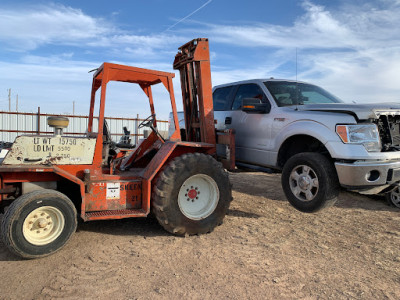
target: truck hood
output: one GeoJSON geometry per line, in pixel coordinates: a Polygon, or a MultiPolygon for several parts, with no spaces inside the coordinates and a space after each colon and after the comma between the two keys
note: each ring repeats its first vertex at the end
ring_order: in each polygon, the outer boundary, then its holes
{"type": "Polygon", "coordinates": [[[330,112],[345,113],[354,116],[357,120],[376,119],[381,115],[400,115],[400,103],[382,103],[360,104],[336,103],[332,104],[316,104],[298,105],[297,108],[298,111],[313,111],[330,112]]]}

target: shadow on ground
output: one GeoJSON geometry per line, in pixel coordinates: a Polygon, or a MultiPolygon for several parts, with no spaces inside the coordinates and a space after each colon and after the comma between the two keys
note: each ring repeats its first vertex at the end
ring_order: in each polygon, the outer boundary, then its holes
{"type": "Polygon", "coordinates": [[[127,236],[143,236],[147,237],[162,236],[166,236],[170,234],[164,230],[158,222],[153,216],[149,216],[146,218],[130,218],[117,220],[113,220],[95,221],[85,222],[81,221],[78,225],[77,231],[81,231],[96,232],[105,234],[127,236]]]}
{"type": "MultiPolygon", "coordinates": [[[[260,172],[239,172],[234,173],[230,173],[230,178],[233,185],[233,191],[253,196],[266,198],[275,201],[287,201],[281,186],[281,178],[280,174],[272,174],[260,172]]],[[[342,190],[335,205],[337,207],[347,209],[352,208],[368,210],[383,211],[400,211],[398,208],[389,205],[383,196],[375,195],[362,195],[358,193],[349,192],[342,190]]]]}
{"type": "Polygon", "coordinates": [[[255,213],[247,212],[236,209],[229,209],[227,213],[228,216],[232,216],[235,217],[257,219],[263,216],[260,215],[255,213]]]}
{"type": "MultiPolygon", "coordinates": [[[[78,226],[76,232],[92,232],[111,235],[128,236],[133,236],[131,237],[139,236],[147,238],[172,235],[167,232],[159,225],[157,220],[152,216],[145,218],[131,218],[116,220],[92,221],[88,222],[78,221],[78,226]]],[[[18,261],[25,260],[10,252],[0,240],[0,261],[18,261]]],[[[1,221],[2,215],[0,215],[0,223],[1,221]]]]}

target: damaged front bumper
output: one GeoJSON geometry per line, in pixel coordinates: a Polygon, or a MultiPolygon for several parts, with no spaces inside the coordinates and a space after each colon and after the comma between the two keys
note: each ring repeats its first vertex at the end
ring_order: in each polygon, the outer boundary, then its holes
{"type": "Polygon", "coordinates": [[[357,161],[350,163],[340,162],[336,162],[335,166],[338,176],[340,184],[344,187],[350,190],[359,191],[368,194],[376,194],[381,192],[385,189],[399,181],[400,181],[400,161],[396,160],[397,161],[357,161]]]}

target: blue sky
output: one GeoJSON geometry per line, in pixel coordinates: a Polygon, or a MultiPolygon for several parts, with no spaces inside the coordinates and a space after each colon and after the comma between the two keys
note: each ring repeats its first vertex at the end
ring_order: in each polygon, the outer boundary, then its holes
{"type": "MultiPolygon", "coordinates": [[[[72,102],[75,101],[75,114],[87,114],[92,76],[88,71],[97,67],[105,61],[171,72],[173,59],[178,47],[193,38],[208,37],[210,44],[213,85],[253,78],[296,78],[296,48],[297,52],[298,79],[318,84],[346,101],[369,102],[400,101],[400,0],[348,1],[291,0],[247,1],[204,0],[200,1],[167,0],[127,1],[12,1],[2,0],[0,7],[0,110],[8,110],[8,88],[12,88],[12,109],[15,110],[15,98],[18,93],[20,111],[35,111],[39,105],[44,113],[72,113],[72,102]]],[[[149,114],[148,104],[144,95],[138,88],[122,84],[112,84],[108,90],[108,104],[105,115],[126,117],[139,115],[143,117],[149,114]]],[[[166,119],[170,110],[170,104],[163,87],[159,86],[154,91],[158,118],[166,119]]],[[[181,104],[179,76],[174,79],[175,97],[180,108],[181,104]]]]}

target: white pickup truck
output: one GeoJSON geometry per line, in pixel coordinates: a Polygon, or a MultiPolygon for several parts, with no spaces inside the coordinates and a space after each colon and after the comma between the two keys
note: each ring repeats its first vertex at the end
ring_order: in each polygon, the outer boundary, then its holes
{"type": "MultiPolygon", "coordinates": [[[[271,79],[248,80],[216,86],[213,90],[214,110],[214,117],[216,121],[216,128],[220,130],[235,129],[236,156],[237,166],[273,168],[282,172],[282,187],[290,203],[299,210],[305,212],[312,212],[334,204],[337,198],[340,187],[366,194],[375,194],[387,192],[394,204],[400,206],[399,188],[400,174],[400,103],[347,104],[318,86],[303,82],[271,79]]],[[[180,126],[184,128],[183,114],[180,114],[180,126]]]]}

